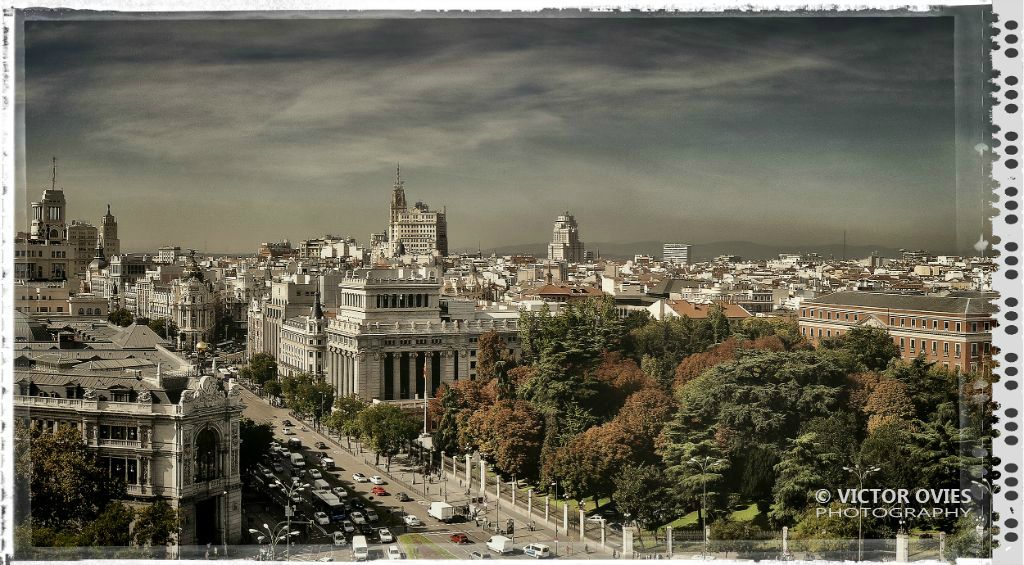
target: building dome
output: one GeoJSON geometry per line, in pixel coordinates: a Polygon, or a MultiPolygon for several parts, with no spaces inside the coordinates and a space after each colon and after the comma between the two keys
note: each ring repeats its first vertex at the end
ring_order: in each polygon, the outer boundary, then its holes
{"type": "Polygon", "coordinates": [[[201,341],[196,344],[196,350],[201,352],[205,352],[208,348],[208,344],[204,341],[201,341]]]}
{"type": "Polygon", "coordinates": [[[184,268],[182,277],[184,280],[195,279],[202,281],[203,277],[202,269],[199,266],[195,258],[194,249],[190,254],[189,258],[184,268]]]}
{"type": "Polygon", "coordinates": [[[20,311],[15,311],[15,329],[14,333],[16,342],[46,342],[51,341],[51,337],[44,324],[20,311]]]}

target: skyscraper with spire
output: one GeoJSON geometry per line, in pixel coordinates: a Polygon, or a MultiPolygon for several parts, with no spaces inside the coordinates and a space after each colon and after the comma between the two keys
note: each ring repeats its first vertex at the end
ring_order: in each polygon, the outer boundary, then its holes
{"type": "Polygon", "coordinates": [[[396,176],[391,197],[389,223],[386,235],[386,242],[382,242],[380,256],[395,257],[404,255],[425,256],[446,256],[448,251],[446,209],[440,211],[432,210],[425,202],[417,201],[410,210],[406,198],[404,183],[399,165],[396,169],[396,176]]]}
{"type": "Polygon", "coordinates": [[[110,204],[107,204],[107,211],[101,220],[100,235],[100,239],[107,254],[111,256],[116,255],[120,255],[120,245],[118,237],[118,228],[116,219],[111,213],[110,204]]]}

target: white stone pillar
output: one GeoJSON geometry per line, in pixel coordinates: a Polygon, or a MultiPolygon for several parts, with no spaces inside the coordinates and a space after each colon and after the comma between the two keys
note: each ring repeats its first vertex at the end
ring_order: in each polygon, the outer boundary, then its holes
{"type": "Polygon", "coordinates": [[[580,507],[579,512],[580,528],[579,539],[580,543],[585,541],[585,511],[580,507]]]}
{"type": "Polygon", "coordinates": [[[401,393],[400,389],[401,383],[401,372],[400,368],[401,354],[400,352],[392,352],[392,364],[393,398],[396,399],[401,399],[401,393]]]}
{"type": "Polygon", "coordinates": [[[480,486],[479,493],[480,491],[480,496],[484,496],[486,487],[485,478],[485,463],[481,455],[479,464],[480,478],[480,486]]]}
{"type": "Polygon", "coordinates": [[[416,358],[419,352],[410,352],[408,358],[409,384],[409,397],[414,398],[416,394],[416,384],[419,376],[416,373],[416,358]]]}
{"type": "Polygon", "coordinates": [[[532,516],[532,500],[533,490],[531,487],[528,491],[527,509],[527,513],[531,521],[533,521],[532,516]]]}
{"type": "Polygon", "coordinates": [[[568,499],[565,499],[563,505],[563,523],[562,527],[564,532],[568,535],[568,528],[569,522],[568,515],[568,499]]]}
{"type": "MultiPolygon", "coordinates": [[[[600,524],[600,541],[602,548],[606,547],[606,520],[602,520],[600,524]]],[[[671,541],[669,544],[669,554],[671,557],[671,541]]]]}
{"type": "MultiPolygon", "coordinates": [[[[671,526],[666,526],[666,535],[667,555],[671,558],[673,554],[673,530],[671,526]]],[[[604,521],[602,521],[602,545],[604,545],[604,521]]],[[[785,554],[785,549],[786,543],[784,537],[783,544],[783,554],[785,554]]]]}
{"type": "Polygon", "coordinates": [[[431,398],[433,395],[432,387],[433,377],[433,359],[436,352],[429,351],[423,353],[424,361],[424,369],[423,373],[424,381],[424,394],[426,398],[431,398]]]}
{"type": "Polygon", "coordinates": [[[471,488],[471,457],[468,452],[465,456],[465,476],[467,491],[471,488]]]}
{"type": "Polygon", "coordinates": [[[545,498],[544,514],[544,518],[545,522],[550,522],[550,495],[546,495],[545,498]]]}

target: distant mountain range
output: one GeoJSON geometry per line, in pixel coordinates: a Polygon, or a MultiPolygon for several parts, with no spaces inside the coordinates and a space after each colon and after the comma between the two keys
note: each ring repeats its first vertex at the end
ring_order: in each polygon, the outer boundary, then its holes
{"type": "MultiPolygon", "coordinates": [[[[759,244],[747,241],[723,241],[698,244],[691,246],[691,262],[697,262],[723,255],[735,255],[745,259],[755,260],[776,258],[781,253],[817,253],[824,257],[833,256],[837,258],[843,257],[843,244],[810,244],[802,246],[790,246],[759,244]]],[[[661,258],[663,242],[651,241],[627,243],[586,243],[586,249],[600,254],[602,258],[617,259],[632,259],[635,254],[651,255],[656,258],[661,258]]],[[[547,243],[526,243],[528,244],[501,246],[482,250],[485,254],[493,253],[497,255],[527,254],[542,258],[547,255],[547,243]]],[[[883,257],[899,257],[899,249],[880,246],[847,245],[845,255],[849,259],[860,259],[875,253],[883,257]]],[[[475,249],[462,249],[455,252],[475,252],[475,249]]]]}

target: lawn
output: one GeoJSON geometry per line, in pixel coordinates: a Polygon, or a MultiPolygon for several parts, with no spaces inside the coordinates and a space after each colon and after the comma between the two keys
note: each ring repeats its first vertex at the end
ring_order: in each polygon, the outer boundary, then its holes
{"type": "Polygon", "coordinates": [[[434,541],[425,535],[415,533],[399,535],[398,539],[399,543],[406,554],[408,559],[456,559],[455,556],[440,546],[434,541]]]}
{"type": "MultiPolygon", "coordinates": [[[[754,521],[760,516],[756,504],[751,504],[741,509],[735,510],[729,515],[731,520],[737,522],[749,522],[754,521]]],[[[685,515],[666,525],[675,528],[699,527],[699,520],[697,510],[685,515]]]]}

